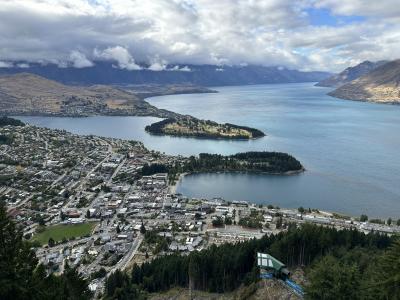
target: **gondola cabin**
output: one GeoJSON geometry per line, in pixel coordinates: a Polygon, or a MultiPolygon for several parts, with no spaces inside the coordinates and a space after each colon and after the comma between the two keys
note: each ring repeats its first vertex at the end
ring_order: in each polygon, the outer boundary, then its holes
{"type": "Polygon", "coordinates": [[[284,280],[288,279],[290,277],[290,273],[285,264],[284,264],[277,259],[272,256],[268,254],[262,253],[257,253],[257,263],[260,269],[261,275],[261,277],[266,278],[271,278],[273,277],[278,278],[284,280]]]}

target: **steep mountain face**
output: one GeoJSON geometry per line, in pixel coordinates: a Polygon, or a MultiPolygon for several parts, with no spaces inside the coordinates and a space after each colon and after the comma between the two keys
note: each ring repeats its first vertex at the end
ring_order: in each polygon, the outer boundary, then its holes
{"type": "Polygon", "coordinates": [[[98,114],[139,115],[148,115],[164,117],[176,117],[175,113],[160,110],[146,102],[134,94],[123,90],[108,86],[98,85],[87,87],[68,86],[52,80],[49,80],[40,76],[28,73],[18,73],[20,74],[0,76],[0,112],[3,114],[20,114],[63,115],[80,116],[98,114]]]}
{"type": "Polygon", "coordinates": [[[335,74],[317,83],[316,86],[327,87],[338,87],[343,85],[364,75],[368,73],[374,69],[386,63],[388,61],[381,61],[375,62],[365,61],[355,66],[347,68],[339,74],[335,74]]]}
{"type": "Polygon", "coordinates": [[[376,68],[367,74],[340,87],[328,94],[338,98],[353,100],[366,101],[385,103],[400,104],[400,60],[395,60],[376,68]]]}
{"type": "Polygon", "coordinates": [[[0,68],[0,74],[11,74],[27,72],[42,76],[48,79],[55,80],[67,84],[85,85],[100,84],[175,84],[187,83],[204,86],[239,85],[254,84],[277,83],[308,82],[320,81],[328,77],[331,74],[324,72],[304,72],[276,67],[250,66],[226,66],[202,65],[185,65],[179,66],[181,71],[172,70],[172,66],[168,66],[168,70],[158,71],[152,71],[147,69],[137,70],[128,70],[115,67],[112,63],[97,61],[93,67],[81,68],[61,68],[53,64],[44,65],[36,64],[31,64],[29,68],[0,68]]]}

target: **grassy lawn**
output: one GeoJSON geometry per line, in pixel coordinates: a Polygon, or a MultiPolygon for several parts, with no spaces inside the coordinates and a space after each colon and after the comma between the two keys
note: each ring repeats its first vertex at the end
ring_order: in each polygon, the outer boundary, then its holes
{"type": "Polygon", "coordinates": [[[68,225],[57,225],[45,227],[44,231],[35,235],[33,238],[34,241],[38,241],[41,245],[47,244],[50,237],[54,239],[56,242],[60,241],[64,238],[69,239],[73,237],[79,237],[87,235],[90,235],[92,231],[97,224],[96,222],[87,223],[68,225]]]}

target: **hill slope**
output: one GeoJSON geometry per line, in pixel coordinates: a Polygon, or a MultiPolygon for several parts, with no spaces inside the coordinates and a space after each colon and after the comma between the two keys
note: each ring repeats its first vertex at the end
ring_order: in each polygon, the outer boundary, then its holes
{"type": "Polygon", "coordinates": [[[327,87],[338,87],[343,85],[364,75],[368,73],[374,69],[386,63],[386,61],[381,61],[375,62],[365,61],[353,67],[347,68],[339,74],[335,74],[317,83],[316,86],[327,87]]]}
{"type": "Polygon", "coordinates": [[[152,294],[149,296],[149,300],[185,300],[189,299],[198,300],[239,300],[243,299],[250,300],[300,300],[301,298],[292,292],[280,282],[277,280],[265,280],[246,286],[242,286],[233,292],[221,294],[222,293],[209,293],[195,290],[190,293],[188,289],[176,288],[163,293],[156,294],[152,294]]]}
{"type": "MultiPolygon", "coordinates": [[[[210,90],[190,85],[169,85],[165,86],[149,85],[136,87],[128,86],[119,88],[103,85],[95,85],[87,87],[77,86],[70,86],[29,73],[21,73],[13,75],[0,76],[0,115],[36,115],[69,116],[77,117],[81,116],[102,115],[152,116],[172,120],[191,120],[191,124],[209,124],[208,128],[213,133],[202,136],[206,138],[215,138],[236,139],[245,135],[246,139],[264,136],[262,132],[256,129],[230,124],[219,124],[215,122],[199,120],[190,116],[185,116],[150,105],[144,98],[149,96],[193,92],[214,92],[210,90]],[[226,133],[227,128],[234,132],[226,133]]],[[[175,135],[167,132],[164,134],[175,135]]]]}
{"type": "Polygon", "coordinates": [[[367,74],[340,87],[328,94],[338,98],[353,100],[366,101],[385,103],[400,104],[400,60],[396,60],[387,63],[373,70],[367,74]]]}
{"type": "Polygon", "coordinates": [[[172,117],[177,115],[167,111],[158,109],[134,94],[123,90],[108,86],[98,85],[87,87],[68,86],[52,80],[47,79],[37,75],[26,73],[20,73],[15,75],[5,76],[0,76],[0,112],[3,114],[19,114],[62,115],[81,116],[98,114],[135,115],[149,115],[161,117],[172,117]]]}
{"type": "Polygon", "coordinates": [[[177,66],[167,66],[168,70],[156,71],[152,71],[147,69],[137,70],[129,70],[117,68],[108,62],[96,61],[94,67],[80,68],[61,68],[54,64],[43,65],[39,64],[31,64],[29,68],[24,69],[18,68],[0,68],[0,74],[13,74],[23,72],[28,72],[67,84],[87,85],[100,84],[177,84],[187,83],[204,86],[240,85],[251,84],[277,83],[308,82],[319,81],[331,75],[325,72],[303,72],[296,70],[290,70],[285,68],[257,66],[226,66],[204,65],[180,65],[181,72],[171,69],[177,66]]]}

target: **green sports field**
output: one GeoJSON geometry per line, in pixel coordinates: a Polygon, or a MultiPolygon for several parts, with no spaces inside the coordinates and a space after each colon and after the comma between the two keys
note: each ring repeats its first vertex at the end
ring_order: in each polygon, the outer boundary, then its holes
{"type": "Polygon", "coordinates": [[[49,238],[53,238],[56,242],[60,241],[64,238],[69,239],[73,237],[79,237],[87,235],[90,235],[92,231],[97,224],[97,223],[93,222],[88,223],[76,224],[69,225],[71,224],[65,225],[56,225],[45,227],[44,231],[37,234],[33,237],[33,240],[38,242],[43,245],[48,243],[49,238]]]}

